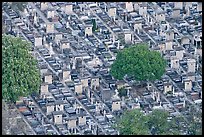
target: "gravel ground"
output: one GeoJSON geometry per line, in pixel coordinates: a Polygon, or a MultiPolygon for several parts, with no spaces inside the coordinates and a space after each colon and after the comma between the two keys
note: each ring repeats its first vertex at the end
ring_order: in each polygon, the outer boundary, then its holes
{"type": "Polygon", "coordinates": [[[8,109],[5,105],[5,103],[6,102],[2,101],[2,135],[4,135],[8,134],[7,131],[9,125],[8,122],[9,124],[8,120],[8,116],[7,118],[8,114],[8,109]]]}
{"type": "Polygon", "coordinates": [[[24,135],[22,134],[26,135],[30,134],[30,130],[27,125],[24,121],[19,115],[17,110],[12,108],[8,108],[8,106],[4,103],[6,102],[2,101],[2,135],[18,135],[16,134],[24,135]],[[8,130],[9,129],[11,130],[8,130]]]}

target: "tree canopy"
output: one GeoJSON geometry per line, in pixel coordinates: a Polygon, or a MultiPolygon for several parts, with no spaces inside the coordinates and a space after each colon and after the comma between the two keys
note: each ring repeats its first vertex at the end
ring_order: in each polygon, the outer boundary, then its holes
{"type": "Polygon", "coordinates": [[[193,135],[202,135],[202,111],[199,110],[194,107],[196,106],[190,105],[189,107],[190,109],[188,113],[188,117],[187,117],[189,121],[188,134],[193,135]]]}
{"type": "Polygon", "coordinates": [[[127,96],[127,90],[123,87],[119,89],[118,88],[119,95],[118,93],[119,97],[125,96],[123,97],[127,96]]]}
{"type": "Polygon", "coordinates": [[[92,26],[92,31],[96,31],[97,30],[97,26],[96,21],[95,19],[92,19],[93,27],[92,26]]]}
{"type": "Polygon", "coordinates": [[[132,109],[134,110],[129,110],[124,113],[121,117],[116,119],[116,126],[115,126],[119,131],[121,135],[164,135],[178,135],[180,134],[179,129],[177,124],[175,123],[176,119],[174,119],[170,121],[167,119],[169,115],[166,111],[158,109],[154,110],[150,113],[146,115],[139,109],[132,109]]]}
{"type": "Polygon", "coordinates": [[[121,80],[122,80],[125,75],[132,76],[133,76],[135,80],[139,81],[143,81],[147,80],[149,81],[153,81],[157,79],[160,79],[163,74],[164,74],[166,65],[166,60],[164,60],[159,52],[155,51],[151,51],[146,44],[140,43],[142,44],[137,44],[127,48],[125,48],[117,53],[116,59],[112,65],[111,64],[111,68],[110,72],[114,78],[121,80]]]}
{"type": "Polygon", "coordinates": [[[146,123],[144,122],[147,122],[147,117],[144,116],[143,113],[136,109],[135,110],[127,111],[123,114],[120,118],[116,119],[116,123],[117,123],[116,127],[119,131],[121,135],[147,135],[151,133],[148,131],[148,127],[146,123]]]}
{"type": "Polygon", "coordinates": [[[12,35],[2,35],[2,73],[3,71],[2,78],[2,95],[4,100],[14,102],[21,96],[25,96],[29,95],[34,92],[37,92],[39,89],[41,81],[39,67],[38,69],[37,60],[30,54],[31,44],[25,41],[24,42],[21,38],[10,36],[12,35]]]}

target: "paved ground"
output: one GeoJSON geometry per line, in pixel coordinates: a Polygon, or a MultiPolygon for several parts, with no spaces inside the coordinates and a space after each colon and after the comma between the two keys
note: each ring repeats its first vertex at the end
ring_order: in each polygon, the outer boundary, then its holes
{"type": "Polygon", "coordinates": [[[5,103],[6,102],[2,101],[2,135],[4,135],[8,134],[7,131],[9,124],[7,116],[8,116],[8,109],[5,105],[5,103]]]}
{"type": "Polygon", "coordinates": [[[29,134],[30,130],[27,126],[25,122],[24,122],[22,118],[21,119],[16,109],[13,108],[15,107],[9,107],[4,103],[6,102],[2,101],[2,135],[10,135],[25,134],[29,134]]]}

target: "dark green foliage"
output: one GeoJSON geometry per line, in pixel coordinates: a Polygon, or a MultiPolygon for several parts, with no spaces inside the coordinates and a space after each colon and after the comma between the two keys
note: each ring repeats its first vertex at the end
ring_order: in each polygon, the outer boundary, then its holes
{"type": "Polygon", "coordinates": [[[189,123],[188,132],[190,135],[202,135],[202,112],[197,110],[193,105],[189,106],[190,108],[189,115],[188,119],[190,124],[189,123]]]}
{"type": "Polygon", "coordinates": [[[93,32],[97,30],[97,27],[95,19],[92,19],[93,26],[92,29],[93,32]]]}
{"type": "Polygon", "coordinates": [[[177,134],[177,135],[179,134],[178,127],[175,127],[175,123],[174,118],[172,121],[168,122],[167,119],[169,115],[170,114],[166,111],[163,110],[159,110],[155,109],[157,110],[152,111],[152,113],[148,115],[147,114],[148,120],[148,126],[150,130],[153,126],[154,128],[154,134],[159,135],[172,135],[177,134]],[[173,130],[170,130],[171,129],[173,130]]]}
{"type": "Polygon", "coordinates": [[[136,110],[127,111],[118,119],[116,120],[117,122],[116,128],[119,129],[120,134],[123,135],[148,135],[149,133],[148,126],[144,123],[147,122],[147,117],[144,116],[142,112],[139,111],[141,110],[134,109],[136,110]]]}
{"type": "Polygon", "coordinates": [[[133,109],[135,110],[130,110],[125,112],[121,117],[116,120],[116,124],[117,123],[115,127],[118,129],[121,135],[146,135],[150,134],[159,135],[178,135],[180,134],[178,126],[175,122],[176,120],[174,117],[172,121],[167,121],[167,117],[169,116],[168,112],[167,112],[163,110],[153,110],[152,113],[145,115],[141,111],[140,109],[133,109]]]}
{"type": "Polygon", "coordinates": [[[12,36],[4,35],[2,35],[2,94],[3,98],[7,101],[15,102],[21,96],[26,96],[38,91],[41,83],[40,72],[37,66],[37,60],[33,58],[33,57],[30,52],[29,52],[31,48],[31,44],[22,40],[21,38],[17,38],[12,36]]]}
{"type": "Polygon", "coordinates": [[[118,94],[120,97],[125,96],[127,96],[127,91],[124,87],[122,88],[121,88],[118,90],[119,94],[118,94]]]}
{"type": "Polygon", "coordinates": [[[157,79],[160,79],[163,74],[164,74],[166,65],[166,61],[162,58],[160,53],[156,51],[151,51],[149,50],[147,45],[145,44],[138,44],[128,48],[126,48],[121,51],[118,52],[116,59],[112,65],[111,68],[110,72],[114,78],[115,77],[117,79],[122,80],[123,78],[126,74],[129,76],[134,76],[135,80],[141,81],[148,80],[153,81],[157,79]]]}

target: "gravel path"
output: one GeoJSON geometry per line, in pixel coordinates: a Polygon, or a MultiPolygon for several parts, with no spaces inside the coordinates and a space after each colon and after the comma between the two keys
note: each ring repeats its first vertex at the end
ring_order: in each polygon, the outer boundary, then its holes
{"type": "Polygon", "coordinates": [[[19,115],[17,110],[13,108],[9,108],[7,104],[3,101],[2,102],[2,135],[16,135],[18,134],[23,135],[27,135],[31,134],[31,132],[29,128],[28,128],[26,123],[24,121],[20,116],[21,115],[19,115]]]}

